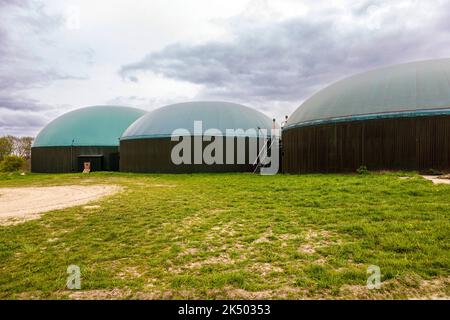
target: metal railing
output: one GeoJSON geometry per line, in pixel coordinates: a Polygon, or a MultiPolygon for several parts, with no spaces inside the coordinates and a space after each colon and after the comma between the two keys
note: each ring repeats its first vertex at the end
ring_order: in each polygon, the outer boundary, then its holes
{"type": "Polygon", "coordinates": [[[263,166],[264,162],[268,155],[268,151],[273,145],[275,141],[276,140],[272,137],[271,139],[266,139],[266,140],[257,157],[253,163],[254,168],[253,173],[255,173],[263,166]],[[264,156],[261,160],[261,156],[264,151],[264,156]],[[269,144],[270,141],[270,146],[269,144]]]}

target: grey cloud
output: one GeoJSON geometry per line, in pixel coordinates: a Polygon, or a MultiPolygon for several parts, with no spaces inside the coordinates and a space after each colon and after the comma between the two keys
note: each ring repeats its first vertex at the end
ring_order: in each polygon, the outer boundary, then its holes
{"type": "Polygon", "coordinates": [[[50,106],[43,104],[36,100],[23,97],[14,96],[0,95],[0,108],[12,110],[32,110],[37,111],[42,110],[46,110],[50,108],[50,106]]]}
{"type": "MultiPolygon", "coordinates": [[[[122,66],[119,73],[124,78],[137,82],[140,72],[152,72],[169,78],[204,85],[202,96],[234,99],[238,97],[252,101],[285,101],[300,102],[322,87],[343,77],[362,71],[381,66],[413,60],[449,56],[450,52],[446,40],[449,30],[450,6],[438,1],[429,1],[430,10],[435,10],[440,14],[432,20],[410,27],[405,24],[409,18],[404,16],[404,12],[389,13],[391,18],[383,21],[380,29],[362,28],[358,25],[347,27],[339,25],[339,12],[328,11],[321,16],[309,16],[272,23],[251,23],[242,18],[234,18],[230,23],[234,40],[230,42],[212,41],[197,45],[181,44],[173,44],[159,51],[149,53],[140,61],[122,66]],[[440,10],[436,10],[437,4],[441,6],[440,10]],[[393,13],[397,19],[392,19],[393,13]]],[[[365,1],[349,10],[355,19],[366,14],[367,8],[372,5],[381,5],[382,1],[365,1]]]]}
{"type": "Polygon", "coordinates": [[[82,77],[77,77],[58,72],[58,71],[50,69],[40,69],[39,67],[33,68],[17,65],[17,68],[11,68],[11,72],[6,74],[0,75],[0,97],[3,93],[9,95],[13,93],[14,91],[19,90],[27,89],[42,86],[56,80],[81,79],[85,79],[82,77]]]}
{"type": "Polygon", "coordinates": [[[42,59],[37,55],[40,47],[50,45],[44,36],[60,25],[61,21],[60,17],[47,14],[42,3],[30,0],[4,1],[0,0],[0,18],[2,22],[0,26],[0,134],[33,135],[49,120],[44,112],[53,108],[36,100],[27,97],[25,90],[46,85],[53,81],[74,78],[69,75],[59,71],[44,63],[42,59]]]}
{"type": "Polygon", "coordinates": [[[15,110],[4,109],[0,107],[0,136],[8,134],[19,135],[30,135],[34,136],[44,124],[49,120],[44,116],[38,112],[31,111],[15,110]]]}
{"type": "MultiPolygon", "coordinates": [[[[51,107],[32,99],[27,98],[23,90],[44,86],[54,81],[77,78],[58,70],[44,62],[42,57],[38,56],[39,48],[50,45],[44,36],[60,26],[62,20],[60,16],[47,14],[44,6],[41,2],[29,0],[19,1],[0,1],[0,18],[2,22],[0,26],[0,108],[14,110],[44,110],[51,107]]],[[[6,120],[2,119],[2,127],[6,120]]]]}

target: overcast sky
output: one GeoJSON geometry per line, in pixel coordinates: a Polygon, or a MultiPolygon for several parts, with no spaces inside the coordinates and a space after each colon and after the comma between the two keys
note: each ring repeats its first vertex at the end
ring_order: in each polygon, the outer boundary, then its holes
{"type": "Polygon", "coordinates": [[[94,0],[68,1],[0,0],[0,134],[35,135],[48,121],[69,110],[85,106],[103,104],[134,106],[150,110],[172,103],[194,100],[221,100],[240,103],[253,107],[278,120],[290,113],[312,94],[333,82],[358,72],[386,65],[424,59],[450,57],[450,0],[400,1],[373,0],[362,1],[346,0],[323,1],[317,0],[226,0],[94,0]]]}

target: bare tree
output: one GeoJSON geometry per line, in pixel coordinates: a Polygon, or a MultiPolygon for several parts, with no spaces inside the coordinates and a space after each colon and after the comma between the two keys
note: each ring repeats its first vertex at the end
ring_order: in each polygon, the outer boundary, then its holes
{"type": "Polygon", "coordinates": [[[15,151],[17,155],[22,157],[27,160],[31,158],[31,148],[34,138],[32,137],[21,137],[16,141],[17,145],[16,147],[16,151],[15,151]]]}
{"type": "Polygon", "coordinates": [[[21,157],[25,159],[31,159],[31,146],[34,139],[33,137],[17,137],[9,135],[10,136],[6,136],[0,137],[0,161],[6,156],[11,155],[16,155],[21,157]]]}
{"type": "Polygon", "coordinates": [[[13,141],[11,138],[11,136],[3,136],[1,137],[0,138],[0,161],[3,160],[4,157],[12,154],[13,153],[14,145],[13,141]]]}

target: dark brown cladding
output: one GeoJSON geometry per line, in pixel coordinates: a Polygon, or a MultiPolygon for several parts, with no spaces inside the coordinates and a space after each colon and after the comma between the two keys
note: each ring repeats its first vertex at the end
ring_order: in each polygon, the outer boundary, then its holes
{"type": "Polygon", "coordinates": [[[31,153],[31,171],[37,173],[63,173],[78,172],[82,171],[79,161],[86,161],[90,155],[97,157],[102,154],[101,163],[101,171],[118,171],[119,167],[119,160],[118,147],[97,147],[89,146],[83,147],[81,146],[67,147],[33,147],[31,153]]]}
{"type": "Polygon", "coordinates": [[[431,116],[429,117],[399,118],[358,121],[301,127],[289,129],[283,132],[283,171],[287,173],[315,173],[338,172],[353,172],[363,164],[370,170],[425,170],[429,169],[450,170],[450,116],[431,116]]]}
{"type": "MultiPolygon", "coordinates": [[[[184,164],[176,165],[172,162],[171,157],[172,148],[179,142],[173,141],[169,138],[149,138],[147,139],[142,139],[122,140],[120,144],[120,171],[126,172],[153,173],[186,173],[209,172],[251,172],[253,169],[253,163],[254,159],[249,159],[249,150],[250,138],[245,139],[246,146],[245,149],[246,164],[237,164],[237,138],[224,138],[223,145],[224,164],[215,164],[211,165],[205,164],[194,164],[194,159],[193,152],[191,152],[191,164],[184,164]],[[226,164],[226,147],[228,139],[234,139],[234,164],[226,164]]],[[[194,150],[194,138],[191,139],[192,150],[194,150]]],[[[212,142],[203,142],[203,151],[206,145],[212,142]]]]}

